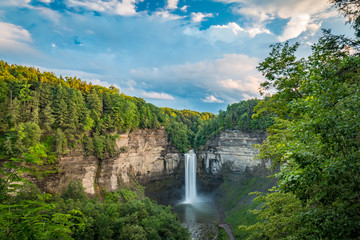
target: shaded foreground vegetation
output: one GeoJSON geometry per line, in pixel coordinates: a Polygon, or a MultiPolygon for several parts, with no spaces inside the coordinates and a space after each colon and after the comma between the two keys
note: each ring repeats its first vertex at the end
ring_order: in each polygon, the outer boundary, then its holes
{"type": "Polygon", "coordinates": [[[340,36],[332,35],[330,31],[324,31],[324,35],[312,48],[312,53],[307,59],[296,59],[295,54],[298,44],[291,45],[287,43],[273,45],[270,55],[257,67],[267,79],[262,85],[265,91],[276,88],[277,92],[267,101],[263,101],[256,107],[257,115],[270,111],[276,114],[274,125],[268,128],[269,136],[261,147],[259,157],[272,159],[273,163],[281,165],[281,171],[275,176],[280,179],[279,186],[273,189],[267,194],[258,193],[256,200],[263,207],[252,212],[258,216],[258,222],[253,225],[240,227],[251,232],[249,239],[358,239],[360,235],[360,83],[360,68],[359,41],[340,36]]]}
{"type": "Polygon", "coordinates": [[[113,192],[105,195],[105,199],[101,201],[97,199],[89,199],[84,192],[80,182],[70,182],[68,188],[60,195],[52,196],[48,194],[41,193],[39,189],[34,185],[28,184],[22,186],[16,197],[10,197],[3,199],[0,210],[0,239],[98,239],[184,239],[188,239],[189,235],[186,229],[181,227],[176,215],[171,212],[169,207],[161,206],[150,200],[142,196],[144,194],[128,189],[123,189],[118,192],[113,192]]]}

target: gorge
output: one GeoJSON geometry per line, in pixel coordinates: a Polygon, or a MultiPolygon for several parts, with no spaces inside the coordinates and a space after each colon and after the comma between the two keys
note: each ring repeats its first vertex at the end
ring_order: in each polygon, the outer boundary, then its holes
{"type": "MultiPolygon", "coordinates": [[[[262,179],[270,162],[252,159],[259,152],[251,145],[261,143],[265,137],[264,129],[272,123],[268,118],[251,119],[253,109],[260,100],[253,99],[234,104],[217,116],[210,113],[157,107],[139,98],[126,96],[117,89],[88,84],[76,78],[58,78],[51,73],[42,73],[37,69],[8,64],[0,61],[4,81],[0,82],[1,95],[0,116],[0,148],[2,184],[7,187],[1,189],[2,203],[8,209],[31,212],[32,208],[19,209],[17,201],[24,204],[31,200],[35,204],[45,204],[50,210],[45,215],[41,215],[43,221],[50,225],[59,226],[53,219],[59,214],[76,219],[76,214],[85,214],[76,224],[89,224],[78,233],[65,230],[63,236],[71,235],[77,239],[86,239],[91,235],[108,236],[121,239],[128,238],[129,228],[133,228],[133,233],[143,236],[170,236],[184,240],[188,234],[168,208],[156,204],[171,205],[196,239],[213,239],[219,234],[218,223],[227,222],[236,230],[239,222],[231,220],[234,205],[239,206],[249,202],[246,195],[261,183],[261,191],[266,190],[262,179]],[[108,230],[102,231],[103,216],[108,217],[108,230]],[[131,214],[141,214],[138,223],[131,220],[131,214]],[[253,188],[239,190],[245,181],[253,188]],[[116,221],[127,222],[118,228],[116,221]],[[114,212],[105,209],[115,207],[119,209],[114,212]],[[14,198],[14,192],[20,194],[21,198],[14,198]],[[166,228],[161,226],[167,222],[172,224],[166,228]],[[158,213],[162,216],[150,222],[158,213]],[[94,204],[101,210],[93,211],[94,204]],[[184,154],[191,148],[196,149],[184,154]],[[111,215],[116,212],[117,218],[111,215]],[[148,229],[156,229],[155,233],[148,229]]],[[[18,225],[6,220],[9,231],[3,234],[14,234],[14,238],[24,233],[18,225]]],[[[17,222],[28,224],[10,212],[5,212],[17,222]]],[[[36,229],[36,235],[48,234],[36,229]]],[[[70,224],[72,220],[65,220],[66,224],[70,224]]]]}
{"type": "Polygon", "coordinates": [[[156,239],[181,240],[198,239],[213,240],[242,239],[360,239],[360,40],[360,1],[333,0],[317,2],[316,6],[310,1],[278,1],[272,6],[264,1],[208,1],[204,9],[198,1],[164,1],[160,4],[141,1],[43,1],[4,1],[0,29],[4,30],[0,41],[6,61],[17,60],[22,64],[32,63],[35,67],[17,65],[0,60],[0,239],[133,240],[156,239]],[[333,4],[347,19],[356,34],[354,39],[345,28],[344,35],[336,35],[328,29],[318,33],[322,23],[343,23],[329,3],[333,4]],[[79,74],[94,82],[86,82],[75,76],[63,77],[60,72],[46,72],[51,65],[71,74],[79,74]],[[264,56],[266,43],[251,49],[251,43],[271,42],[269,56],[264,56]],[[107,43],[96,50],[95,36],[105,37],[107,43]],[[129,23],[134,20],[142,26],[161,24],[155,29],[138,28],[129,23]],[[211,112],[172,109],[168,106],[206,110],[211,112]],[[42,29],[55,37],[40,38],[42,29]],[[153,46],[158,45],[164,52],[143,44],[144,40],[153,46]],[[142,34],[135,38],[127,36],[128,31],[142,34]],[[115,27],[102,19],[111,17],[115,27]],[[80,22],[85,28],[72,28],[80,22]],[[140,51],[148,56],[139,60],[140,51]],[[202,54],[189,58],[191,52],[202,54]],[[260,36],[261,42],[250,40],[260,36]],[[31,22],[41,12],[41,18],[31,22]],[[250,19],[257,24],[245,24],[250,19]],[[103,28],[92,32],[91,27],[103,28]],[[121,12],[126,5],[129,11],[121,12]],[[167,34],[170,29],[177,34],[167,34]]]}
{"type": "MultiPolygon", "coordinates": [[[[248,133],[236,130],[220,132],[197,151],[197,156],[193,150],[185,154],[180,153],[168,140],[167,132],[163,129],[153,130],[145,129],[126,134],[122,134],[116,143],[117,149],[125,149],[115,157],[99,160],[91,156],[87,156],[83,153],[74,151],[59,159],[59,172],[42,179],[36,179],[37,184],[44,190],[48,192],[60,192],[73,180],[80,181],[84,187],[87,194],[95,196],[100,194],[101,189],[108,191],[117,191],[124,187],[130,186],[137,182],[144,186],[146,195],[162,204],[172,204],[187,228],[192,232],[192,236],[196,239],[205,239],[209,236],[216,236],[218,222],[226,222],[227,215],[231,216],[230,212],[234,212],[233,206],[224,206],[220,203],[234,197],[234,192],[230,198],[226,194],[222,186],[231,183],[231,188],[244,196],[238,199],[236,204],[246,201],[245,207],[251,200],[246,196],[250,191],[246,189],[242,193],[238,186],[252,178],[265,179],[258,182],[261,186],[257,188],[256,184],[251,187],[251,191],[265,191],[275,183],[264,178],[270,173],[268,169],[270,162],[265,160],[258,160],[254,158],[259,151],[252,146],[261,143],[266,137],[265,133],[248,133]],[[197,201],[197,187],[201,194],[206,196],[204,200],[197,201]],[[183,206],[176,206],[184,198],[183,206]]],[[[231,227],[237,228],[238,223],[231,227]]]]}

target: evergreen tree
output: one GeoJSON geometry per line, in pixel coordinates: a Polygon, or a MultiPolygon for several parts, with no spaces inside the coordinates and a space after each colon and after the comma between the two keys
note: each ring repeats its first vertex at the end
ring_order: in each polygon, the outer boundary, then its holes
{"type": "Polygon", "coordinates": [[[39,92],[35,91],[31,91],[31,94],[30,94],[32,98],[31,97],[30,110],[30,120],[35,123],[38,124],[39,124],[40,121],[39,116],[39,110],[40,112],[39,105],[39,92]]]}
{"type": "Polygon", "coordinates": [[[57,129],[54,136],[55,146],[54,152],[58,155],[65,153],[65,150],[67,146],[67,140],[65,135],[61,129],[59,128],[57,128],[57,129]]]}
{"type": "Polygon", "coordinates": [[[98,94],[95,89],[96,88],[92,88],[87,96],[87,102],[89,106],[90,112],[90,116],[95,122],[99,122],[100,119],[102,114],[102,102],[98,94]]]}

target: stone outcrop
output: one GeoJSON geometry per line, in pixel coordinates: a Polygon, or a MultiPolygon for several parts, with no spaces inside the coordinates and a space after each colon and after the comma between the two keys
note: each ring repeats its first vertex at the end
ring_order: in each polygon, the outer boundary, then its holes
{"type": "Polygon", "coordinates": [[[261,144],[266,138],[266,132],[254,133],[250,133],[233,130],[231,131],[227,130],[218,134],[217,136],[209,140],[206,145],[202,147],[198,154],[198,158],[203,170],[208,174],[215,175],[219,174],[223,171],[225,167],[235,173],[242,174],[246,172],[249,173],[254,173],[260,169],[270,167],[271,161],[253,158],[259,153],[259,150],[253,147],[254,144],[261,144]]]}
{"type": "MultiPolygon", "coordinates": [[[[68,184],[72,180],[80,181],[83,185],[87,194],[94,195],[98,193],[103,189],[109,192],[118,190],[122,187],[133,184],[135,180],[144,185],[146,195],[164,204],[169,204],[173,200],[180,200],[183,194],[184,177],[183,156],[168,140],[167,132],[163,128],[158,130],[144,129],[138,129],[131,133],[121,134],[116,143],[119,153],[114,157],[100,160],[93,156],[89,156],[80,150],[75,150],[60,158],[58,164],[58,172],[36,181],[40,188],[49,192],[61,192],[68,184]]],[[[266,169],[271,162],[253,158],[259,151],[252,146],[261,143],[266,137],[266,133],[248,133],[237,131],[226,131],[213,138],[197,152],[198,157],[199,175],[202,187],[210,191],[221,184],[223,175],[227,172],[238,174],[250,173],[254,175],[262,176],[269,175],[266,169]]]]}
{"type": "Polygon", "coordinates": [[[168,136],[164,128],[156,130],[144,129],[140,129],[128,134],[121,134],[116,143],[120,153],[115,157],[100,160],[92,156],[86,156],[85,153],[79,150],[71,152],[59,159],[58,167],[59,171],[48,176],[44,179],[37,181],[41,188],[47,191],[54,192],[60,192],[72,180],[80,181],[83,185],[86,193],[91,195],[96,194],[96,190],[103,189],[107,191],[114,191],[119,190],[121,186],[125,186],[131,183],[133,177],[142,183],[145,183],[166,176],[172,175],[180,163],[183,156],[171,144],[168,140],[168,136]]]}

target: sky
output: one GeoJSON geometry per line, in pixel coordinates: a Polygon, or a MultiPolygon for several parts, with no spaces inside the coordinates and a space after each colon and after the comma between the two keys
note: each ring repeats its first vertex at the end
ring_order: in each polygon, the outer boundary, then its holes
{"type": "Polygon", "coordinates": [[[330,29],[336,34],[353,34],[349,25],[345,25],[345,20],[327,0],[139,0],[0,0],[0,59],[12,64],[31,66],[63,76],[79,77],[83,80],[107,87],[113,85],[125,94],[142,98],[160,107],[171,107],[177,109],[187,109],[217,113],[220,109],[225,110],[227,105],[252,98],[260,98],[259,85],[264,79],[256,69],[259,63],[265,59],[270,51],[269,45],[279,42],[300,42],[299,56],[307,56],[310,52],[310,47],[321,35],[323,28],[330,29]]]}

